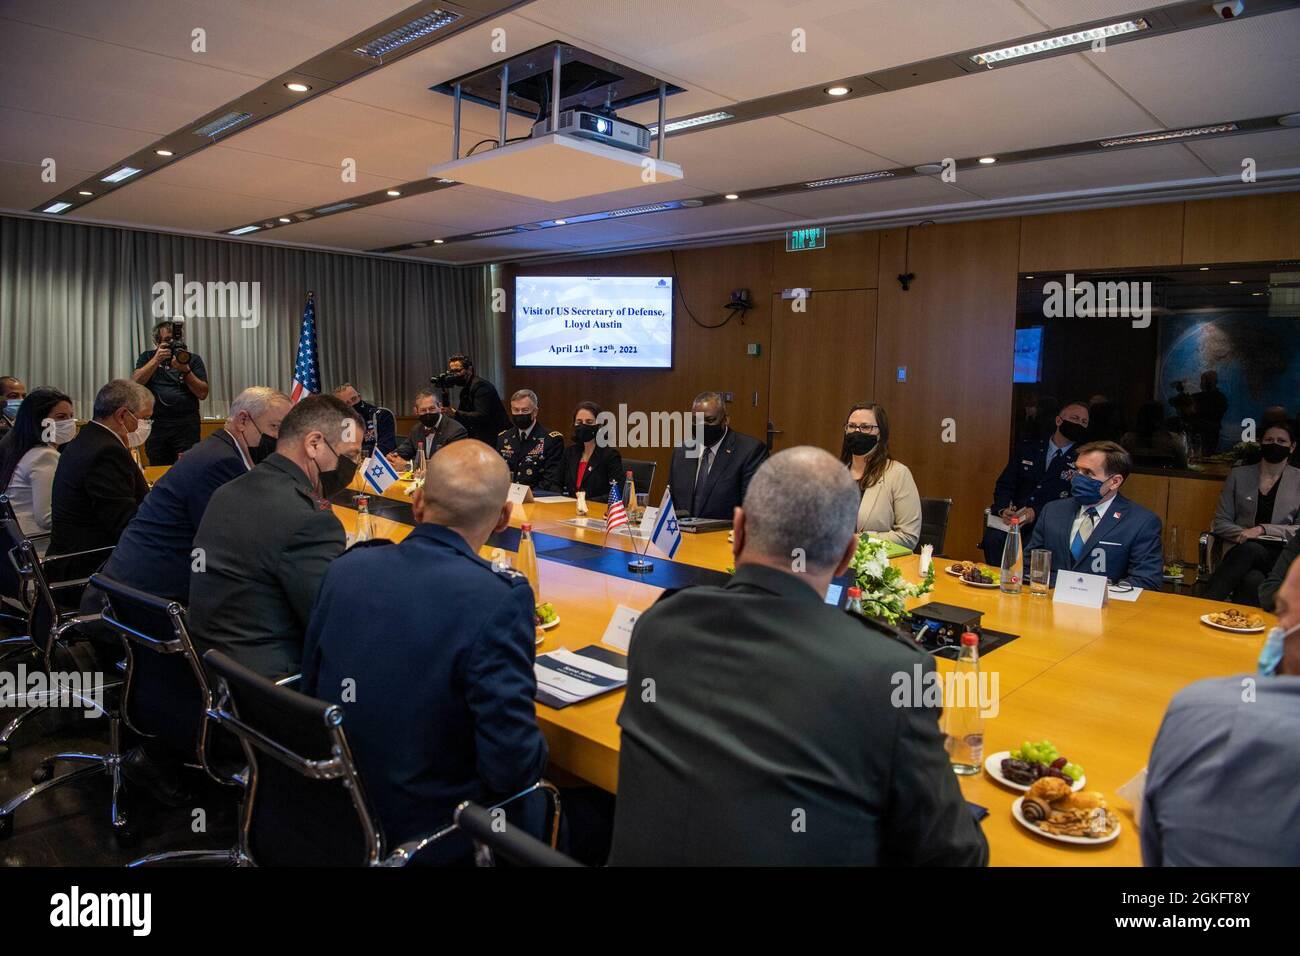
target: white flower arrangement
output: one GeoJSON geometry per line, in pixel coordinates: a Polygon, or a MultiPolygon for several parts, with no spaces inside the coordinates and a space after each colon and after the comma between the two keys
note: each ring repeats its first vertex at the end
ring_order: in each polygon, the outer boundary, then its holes
{"type": "Polygon", "coordinates": [[[932,592],[935,572],[933,563],[925,562],[926,575],[920,584],[911,583],[904,578],[900,569],[889,561],[887,544],[864,533],[860,538],[857,550],[850,567],[859,589],[864,613],[882,618],[895,625],[905,613],[905,600],[932,592]]]}

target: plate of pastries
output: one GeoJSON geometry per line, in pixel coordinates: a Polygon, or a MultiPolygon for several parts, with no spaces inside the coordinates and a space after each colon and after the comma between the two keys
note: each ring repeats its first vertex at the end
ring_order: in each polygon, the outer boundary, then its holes
{"type": "Polygon", "coordinates": [[[1211,627],[1236,633],[1257,633],[1265,630],[1264,618],[1258,613],[1229,608],[1223,611],[1204,614],[1199,618],[1203,623],[1211,627]]]}
{"type": "Polygon", "coordinates": [[[958,577],[963,583],[974,587],[991,588],[1000,587],[1000,576],[998,572],[972,561],[958,561],[945,569],[948,574],[958,577]]]}
{"type": "Polygon", "coordinates": [[[1098,845],[1111,842],[1117,838],[1121,828],[1119,818],[1108,805],[1103,794],[1096,791],[1073,791],[1068,783],[1056,777],[1045,777],[1036,781],[1025,795],[1015,800],[1012,806],[1013,817],[1022,826],[1047,839],[1078,845],[1098,845]]]}

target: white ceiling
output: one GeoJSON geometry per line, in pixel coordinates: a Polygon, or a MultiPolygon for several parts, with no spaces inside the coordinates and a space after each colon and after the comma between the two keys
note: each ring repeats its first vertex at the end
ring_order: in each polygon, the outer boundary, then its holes
{"type": "MultiPolygon", "coordinates": [[[[560,38],[687,88],[669,101],[673,117],[1077,23],[1134,12],[1152,0],[536,0],[170,164],[74,211],[68,218],[208,233],[424,178],[430,166],[452,158],[451,101],[428,87],[502,58],[490,48],[493,29],[503,28],[510,53],[560,38]],[[339,175],[344,159],[356,161],[355,183],[339,175]],[[795,30],[806,34],[806,53],[790,49],[795,30]]],[[[662,200],[688,198],[943,159],[1031,148],[1149,129],[1190,125],[1300,110],[1300,10],[1159,37],[671,138],[667,157],[685,168],[686,180],[554,205],[463,185],[277,229],[265,240],[356,251],[662,200]]],[[[1,0],[0,5],[0,208],[23,211],[409,5],[409,0],[114,0],[1,0]],[[42,182],[41,163],[48,156],[58,162],[58,182],[42,182]],[[206,30],[207,53],[191,51],[193,29],[206,30]]],[[[931,216],[986,203],[1222,179],[1237,184],[1243,156],[1255,159],[1260,174],[1300,174],[1300,131],[1293,130],[961,171],[956,184],[917,178],[729,203],[415,250],[413,257],[450,262],[476,262],[544,254],[578,254],[919,210],[931,216]]],[[[495,112],[467,105],[461,151],[498,131],[495,112]]],[[[626,112],[629,118],[653,123],[656,106],[647,102],[626,112]]],[[[526,132],[526,120],[511,118],[510,136],[526,132]]]]}

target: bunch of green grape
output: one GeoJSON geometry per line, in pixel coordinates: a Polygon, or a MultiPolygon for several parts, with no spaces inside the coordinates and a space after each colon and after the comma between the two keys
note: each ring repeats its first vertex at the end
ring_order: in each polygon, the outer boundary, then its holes
{"type": "Polygon", "coordinates": [[[1011,751],[1010,757],[1029,763],[1036,763],[1059,771],[1067,776],[1073,781],[1079,780],[1083,775],[1083,769],[1078,765],[1068,762],[1060,753],[1050,740],[1035,742],[1025,740],[1018,750],[1011,751]]]}

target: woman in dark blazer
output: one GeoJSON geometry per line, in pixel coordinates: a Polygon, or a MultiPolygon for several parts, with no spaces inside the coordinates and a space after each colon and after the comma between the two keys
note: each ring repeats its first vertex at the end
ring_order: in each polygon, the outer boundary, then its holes
{"type": "Polygon", "coordinates": [[[1300,527],[1300,470],[1286,464],[1295,447],[1295,438],[1288,423],[1267,425],[1260,439],[1261,459],[1259,463],[1233,468],[1225,483],[1211,528],[1212,533],[1229,548],[1217,566],[1205,592],[1206,597],[1215,600],[1233,599],[1238,603],[1259,607],[1259,587],[1285,545],[1300,527]]]}
{"type": "Polygon", "coordinates": [[[574,416],[573,442],[565,448],[563,466],[563,495],[575,496],[577,491],[584,491],[589,501],[606,502],[611,481],[617,481],[621,487],[625,476],[620,452],[616,447],[599,445],[596,439],[599,431],[597,421],[601,413],[600,406],[586,400],[577,406],[574,416]]]}

